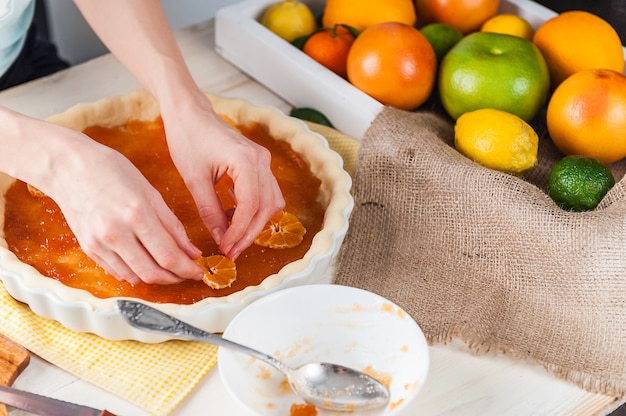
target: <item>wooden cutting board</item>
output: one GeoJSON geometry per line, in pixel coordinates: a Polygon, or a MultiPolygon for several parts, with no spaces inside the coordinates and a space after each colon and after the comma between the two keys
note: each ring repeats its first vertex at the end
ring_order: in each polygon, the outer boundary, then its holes
{"type": "MultiPolygon", "coordinates": [[[[18,344],[1,334],[0,335],[0,385],[10,386],[21,372],[29,363],[30,359],[30,355],[27,349],[18,344]]],[[[8,412],[6,408],[3,404],[0,404],[0,416],[8,416],[8,412]]]]}

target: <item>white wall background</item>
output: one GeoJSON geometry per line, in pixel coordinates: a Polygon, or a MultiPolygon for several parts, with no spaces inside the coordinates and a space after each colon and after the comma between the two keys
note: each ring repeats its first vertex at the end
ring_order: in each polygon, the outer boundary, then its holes
{"type": "MultiPolygon", "coordinates": [[[[99,40],[82,17],[72,0],[44,0],[47,15],[49,35],[51,39],[58,47],[60,56],[72,64],[77,64],[109,52],[99,40]]],[[[174,30],[210,19],[215,16],[218,9],[237,2],[237,0],[160,0],[170,24],[174,30]]],[[[100,1],[105,8],[106,0],[92,0],[100,1]]]]}

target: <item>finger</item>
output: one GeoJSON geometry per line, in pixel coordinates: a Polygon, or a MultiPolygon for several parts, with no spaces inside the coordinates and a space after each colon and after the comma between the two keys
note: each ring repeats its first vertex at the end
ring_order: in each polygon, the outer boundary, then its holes
{"type": "MultiPolygon", "coordinates": [[[[141,244],[137,243],[132,247],[127,247],[122,252],[121,260],[144,282],[148,284],[161,284],[166,285],[180,283],[186,279],[172,272],[169,267],[164,267],[157,262],[159,258],[154,256],[141,244]]],[[[183,255],[182,258],[188,258],[183,255]]]]}
{"type": "Polygon", "coordinates": [[[202,255],[202,251],[193,244],[190,240],[183,224],[169,208],[166,207],[157,213],[160,222],[163,226],[166,232],[171,236],[178,247],[185,252],[188,257],[192,259],[196,259],[202,255]]]}
{"type": "MultiPolygon", "coordinates": [[[[183,251],[172,236],[156,217],[151,226],[143,223],[136,228],[136,236],[140,250],[124,250],[126,262],[132,261],[133,269],[146,283],[157,283],[166,284],[177,283],[187,279],[200,280],[203,275],[202,268],[183,251]]],[[[188,241],[185,233],[184,241],[188,241]]]]}
{"type": "Polygon", "coordinates": [[[102,266],[117,278],[137,284],[137,278],[148,284],[169,284],[180,283],[186,278],[201,278],[202,268],[191,259],[176,245],[174,240],[163,227],[154,213],[145,209],[142,214],[135,216],[135,221],[131,223],[132,227],[124,227],[125,232],[109,234],[98,245],[91,244],[92,249],[90,256],[99,258],[102,266]]]}
{"type": "MultiPolygon", "coordinates": [[[[258,208],[252,214],[253,205],[246,205],[245,200],[243,204],[238,204],[234,214],[232,224],[228,232],[234,231],[228,237],[233,239],[226,242],[233,244],[228,247],[224,247],[224,253],[232,259],[236,259],[240,254],[244,250],[250,246],[266,224],[270,217],[278,211],[284,208],[285,201],[277,181],[270,170],[264,171],[269,173],[264,177],[260,177],[260,191],[258,195],[258,208]],[[251,215],[250,220],[245,224],[245,215],[251,215]],[[249,211],[244,210],[249,206],[249,211]],[[244,221],[239,220],[244,216],[244,221]]],[[[245,190],[241,191],[237,190],[246,196],[245,190]]]]}
{"type": "Polygon", "coordinates": [[[189,188],[192,193],[195,202],[200,216],[203,222],[211,234],[218,247],[222,242],[223,237],[228,227],[229,219],[223,209],[222,204],[213,186],[207,186],[205,181],[202,186],[190,186],[189,188]]]}
{"type": "Polygon", "coordinates": [[[114,252],[110,252],[106,255],[100,256],[92,252],[86,253],[100,266],[109,274],[116,278],[118,280],[127,282],[132,285],[140,284],[142,281],[114,252]],[[108,260],[104,260],[106,256],[108,260]]]}
{"type": "Polygon", "coordinates": [[[220,250],[228,256],[234,259],[232,249],[239,241],[244,240],[251,243],[255,236],[253,235],[246,235],[249,231],[249,227],[253,219],[256,215],[261,205],[260,199],[258,178],[249,178],[239,177],[234,179],[234,192],[236,204],[232,217],[230,225],[227,229],[220,245],[220,250]]]}
{"type": "Polygon", "coordinates": [[[243,236],[231,246],[229,250],[225,251],[225,254],[231,259],[236,260],[242,252],[252,245],[273,214],[282,209],[284,204],[280,204],[278,205],[274,205],[273,209],[262,210],[257,212],[248,225],[248,227],[243,236]]]}

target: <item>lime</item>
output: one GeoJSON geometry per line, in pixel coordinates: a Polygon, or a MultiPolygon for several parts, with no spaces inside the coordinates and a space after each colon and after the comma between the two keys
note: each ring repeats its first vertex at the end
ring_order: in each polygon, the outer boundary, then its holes
{"type": "Polygon", "coordinates": [[[261,24],[277,35],[289,42],[293,41],[297,38],[304,36],[309,35],[316,30],[317,26],[315,18],[312,12],[305,3],[295,0],[285,0],[272,4],[264,13],[261,20],[261,24]]]}
{"type": "Polygon", "coordinates": [[[458,118],[454,127],[456,149],[465,156],[486,167],[516,175],[520,175],[537,165],[538,136],[531,126],[517,116],[500,110],[490,109],[481,109],[465,113],[458,118]]]}
{"type": "Polygon", "coordinates": [[[425,36],[433,48],[437,58],[437,62],[441,61],[447,52],[463,38],[462,34],[459,30],[452,26],[444,23],[430,23],[420,29],[421,33],[425,36]]]}
{"type": "Polygon", "coordinates": [[[551,170],[548,182],[548,195],[562,208],[569,211],[584,211],[593,210],[615,183],[613,175],[607,167],[596,159],[577,155],[565,156],[555,164],[551,170]]]}
{"type": "Polygon", "coordinates": [[[306,107],[299,108],[294,108],[291,110],[289,115],[296,118],[308,121],[334,128],[333,124],[330,121],[325,115],[318,110],[306,107]]]}

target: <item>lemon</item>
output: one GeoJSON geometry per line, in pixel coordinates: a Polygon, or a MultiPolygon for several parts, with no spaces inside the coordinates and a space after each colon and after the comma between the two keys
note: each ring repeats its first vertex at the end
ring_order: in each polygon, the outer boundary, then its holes
{"type": "Polygon", "coordinates": [[[441,62],[446,53],[464,37],[459,30],[452,26],[444,23],[431,23],[422,27],[420,31],[427,39],[435,52],[438,62],[441,62]]]}
{"type": "Polygon", "coordinates": [[[456,149],[465,156],[486,167],[516,175],[520,175],[537,165],[538,137],[532,127],[518,116],[499,110],[486,108],[465,113],[458,118],[454,128],[456,149]]]}
{"type": "Polygon", "coordinates": [[[571,211],[586,211],[594,209],[615,183],[613,175],[607,167],[596,159],[588,157],[575,155],[564,157],[553,166],[550,173],[548,183],[548,194],[561,208],[571,211]]]}
{"type": "Polygon", "coordinates": [[[261,24],[277,35],[289,42],[291,42],[300,37],[309,35],[316,30],[317,26],[314,16],[308,6],[301,2],[294,0],[285,0],[272,4],[264,13],[261,20],[261,24]]]}
{"type": "Polygon", "coordinates": [[[534,29],[528,21],[521,17],[514,14],[499,14],[487,20],[481,27],[480,31],[486,32],[506,34],[524,38],[528,40],[532,40],[534,33],[534,29]]]}

